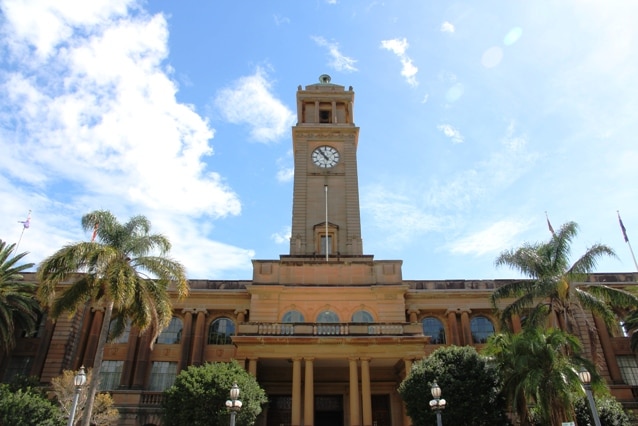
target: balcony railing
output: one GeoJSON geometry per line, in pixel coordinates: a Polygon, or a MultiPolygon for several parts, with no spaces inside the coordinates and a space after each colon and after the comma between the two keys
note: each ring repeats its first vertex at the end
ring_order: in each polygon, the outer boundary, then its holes
{"type": "Polygon", "coordinates": [[[238,325],[238,335],[256,335],[265,336],[269,335],[282,336],[370,336],[391,335],[395,336],[399,335],[422,335],[422,324],[373,323],[249,323],[238,325]]]}
{"type": "Polygon", "coordinates": [[[147,406],[158,406],[162,403],[164,396],[163,392],[146,392],[141,393],[140,405],[147,406]]]}

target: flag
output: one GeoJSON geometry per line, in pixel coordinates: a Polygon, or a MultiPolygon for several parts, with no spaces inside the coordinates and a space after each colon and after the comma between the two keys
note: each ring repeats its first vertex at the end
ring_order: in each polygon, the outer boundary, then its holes
{"type": "Polygon", "coordinates": [[[99,223],[95,223],[92,235],[91,241],[92,243],[95,239],[96,238],[99,226],[99,223]]]}
{"type": "Polygon", "coordinates": [[[550,232],[554,237],[555,233],[555,232],[550,222],[548,216],[546,211],[546,217],[548,228],[550,232]]]}
{"type": "Polygon", "coordinates": [[[28,229],[30,227],[31,211],[30,209],[27,217],[25,221],[18,221],[18,222],[23,224],[23,230],[26,229],[28,229]]]}
{"type": "Polygon", "coordinates": [[[618,215],[619,222],[621,229],[625,242],[629,242],[625,227],[619,214],[617,211],[618,215]]]}

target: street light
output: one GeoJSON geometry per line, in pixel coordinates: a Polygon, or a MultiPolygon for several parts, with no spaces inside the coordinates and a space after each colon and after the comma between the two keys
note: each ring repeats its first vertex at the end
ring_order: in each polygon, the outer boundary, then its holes
{"type": "Polygon", "coordinates": [[[442,422],[441,411],[445,409],[446,405],[446,400],[440,398],[442,393],[441,389],[435,381],[432,385],[431,389],[431,393],[434,399],[429,402],[430,408],[436,413],[437,421],[437,426],[442,426],[442,422]]]}
{"type": "Polygon", "coordinates": [[[237,398],[239,398],[240,390],[237,384],[234,383],[230,391],[230,400],[227,400],[225,404],[227,408],[230,413],[230,426],[235,426],[235,421],[236,413],[240,410],[242,406],[242,402],[237,398]]]}
{"type": "Polygon", "coordinates": [[[86,376],[84,366],[81,366],[77,374],[75,375],[74,380],[75,391],[71,410],[69,418],[68,425],[66,426],[73,426],[75,416],[78,402],[80,394],[82,388],[86,383],[86,376]]]}
{"type": "Polygon", "coordinates": [[[601,424],[593,396],[591,391],[591,387],[590,383],[591,379],[591,375],[588,370],[583,367],[582,366],[578,374],[580,379],[584,386],[588,400],[589,405],[592,415],[594,419],[595,426],[601,426],[601,424]]]}

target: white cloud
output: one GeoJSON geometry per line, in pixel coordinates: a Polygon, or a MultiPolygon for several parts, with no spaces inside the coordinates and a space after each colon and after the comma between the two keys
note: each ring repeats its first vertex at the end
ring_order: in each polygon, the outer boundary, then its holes
{"type": "Polygon", "coordinates": [[[381,48],[388,50],[395,54],[400,59],[402,66],[401,74],[411,86],[417,86],[418,84],[416,76],[418,69],[413,63],[411,58],[406,55],[406,52],[409,45],[406,38],[396,39],[383,40],[381,43],[381,48]]]}
{"type": "Polygon", "coordinates": [[[291,231],[291,227],[287,226],[279,232],[273,233],[271,236],[272,240],[277,244],[285,244],[290,242],[291,231]]]}
{"type": "Polygon", "coordinates": [[[455,32],[455,28],[453,24],[447,21],[446,21],[441,24],[441,32],[453,33],[455,32]]]}
{"type": "Polygon", "coordinates": [[[444,219],[427,213],[415,202],[415,198],[404,192],[397,186],[390,188],[380,185],[365,187],[362,198],[362,208],[371,214],[376,227],[380,229],[377,239],[381,236],[386,237],[384,244],[395,248],[399,248],[408,241],[418,235],[432,231],[441,231],[444,226],[444,219]]]}
{"type": "Polygon", "coordinates": [[[310,37],[315,41],[315,43],[321,47],[327,48],[332,61],[328,64],[337,71],[352,72],[357,71],[357,68],[355,66],[356,60],[346,56],[341,53],[339,48],[339,44],[335,42],[328,42],[325,38],[318,36],[314,36],[310,37]]]}
{"type": "Polygon", "coordinates": [[[443,124],[436,127],[455,144],[458,144],[464,142],[464,138],[458,130],[449,124],[443,124]]]}
{"type": "MultiPolygon", "coordinates": [[[[374,227],[380,230],[379,234],[386,237],[384,244],[398,249],[426,233],[446,233],[446,240],[460,231],[458,227],[467,211],[478,200],[486,201],[513,185],[533,167],[539,155],[528,150],[526,138],[520,135],[516,135],[514,123],[510,123],[500,143],[501,148],[491,153],[487,159],[444,179],[425,182],[415,185],[412,177],[404,182],[393,180],[391,188],[385,184],[365,187],[362,193],[362,210],[371,213],[374,227]]],[[[485,249],[504,248],[504,237],[498,239],[499,234],[492,230],[488,236],[493,239],[486,242],[485,249]]],[[[476,240],[468,237],[447,247],[457,252],[469,249],[476,240]]],[[[502,229],[509,229],[508,221],[502,229]]]]}
{"type": "MultiPolygon", "coordinates": [[[[191,106],[176,101],[177,88],[166,66],[168,33],[166,19],[160,14],[150,16],[139,10],[128,16],[128,6],[137,7],[135,2],[98,0],[89,2],[53,2],[35,1],[5,1],[0,5],[4,17],[0,29],[0,47],[11,56],[4,58],[14,66],[5,69],[0,90],[0,199],[14,201],[11,209],[0,208],[2,214],[19,220],[28,209],[33,209],[33,225],[25,236],[24,248],[40,259],[68,242],[83,239],[78,217],[94,209],[109,209],[124,222],[133,214],[145,214],[150,218],[165,217],[153,231],[168,234],[179,252],[191,251],[185,262],[190,269],[198,270],[193,260],[198,250],[223,249],[226,257],[217,264],[213,261],[201,263],[218,270],[240,264],[250,266],[251,251],[227,246],[206,239],[202,218],[240,214],[241,207],[238,197],[219,174],[209,169],[203,160],[214,153],[210,143],[215,131],[191,106]],[[188,232],[168,233],[172,221],[186,229],[197,229],[199,233],[188,241],[188,232]]],[[[15,222],[0,224],[0,235],[17,239],[15,222]]]]}
{"type": "Polygon", "coordinates": [[[501,148],[489,154],[487,158],[460,172],[450,179],[445,179],[442,184],[437,181],[431,182],[426,193],[426,204],[434,208],[453,209],[457,210],[466,209],[471,203],[479,198],[484,198],[514,185],[520,177],[525,175],[536,163],[540,156],[538,153],[528,150],[526,136],[515,134],[515,123],[510,123],[501,141],[501,148]]]}
{"type": "Polygon", "coordinates": [[[126,15],[128,8],[135,4],[136,0],[97,0],[89,2],[77,1],[62,1],[32,0],[28,1],[12,0],[4,0],[2,6],[2,11],[6,18],[2,30],[5,42],[14,52],[20,51],[25,52],[34,47],[37,53],[34,57],[24,58],[30,61],[37,60],[46,60],[50,55],[58,53],[56,48],[60,44],[65,44],[72,41],[72,35],[80,30],[88,33],[99,32],[106,26],[110,26],[112,21],[126,15]]]}
{"type": "Polygon", "coordinates": [[[225,119],[235,124],[245,124],[251,126],[250,135],[255,141],[265,143],[277,141],[287,134],[295,119],[294,114],[278,99],[273,96],[271,84],[265,71],[258,67],[253,75],[240,78],[229,87],[221,90],[215,100],[215,104],[225,119]]]}
{"type": "Polygon", "coordinates": [[[506,220],[494,223],[485,229],[463,238],[449,245],[450,252],[457,254],[468,254],[481,255],[500,252],[516,244],[518,235],[524,232],[528,229],[530,224],[518,221],[506,220]]]}
{"type": "Polygon", "coordinates": [[[278,169],[276,177],[279,182],[284,183],[291,182],[294,177],[294,166],[292,165],[293,161],[293,151],[289,149],[285,156],[277,159],[277,165],[278,169]]]}
{"type": "Polygon", "coordinates": [[[273,17],[277,26],[284,24],[288,24],[291,22],[289,18],[288,17],[277,14],[276,13],[273,17]]]}

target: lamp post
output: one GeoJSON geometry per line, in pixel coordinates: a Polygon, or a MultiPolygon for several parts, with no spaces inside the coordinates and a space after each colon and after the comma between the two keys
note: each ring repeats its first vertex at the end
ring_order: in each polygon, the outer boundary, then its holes
{"type": "Polygon", "coordinates": [[[595,426],[601,426],[601,424],[595,403],[591,390],[591,386],[590,383],[591,379],[591,375],[588,370],[582,367],[578,374],[580,379],[584,386],[588,400],[589,406],[594,420],[595,426]]]}
{"type": "Polygon", "coordinates": [[[432,385],[431,389],[431,393],[434,399],[429,402],[430,408],[436,413],[437,421],[437,426],[442,426],[442,422],[441,411],[445,409],[446,405],[446,400],[440,398],[442,393],[441,389],[435,381],[432,385]]]}
{"type": "Polygon", "coordinates": [[[84,366],[81,366],[77,374],[75,375],[74,380],[75,391],[72,406],[69,417],[68,424],[67,426],[73,426],[78,402],[80,394],[82,388],[86,383],[86,376],[84,366]]]}
{"type": "Polygon", "coordinates": [[[235,426],[236,413],[241,409],[242,403],[239,399],[240,389],[236,383],[234,383],[230,391],[230,400],[227,400],[225,404],[227,408],[230,413],[230,426],[235,426]]]}

